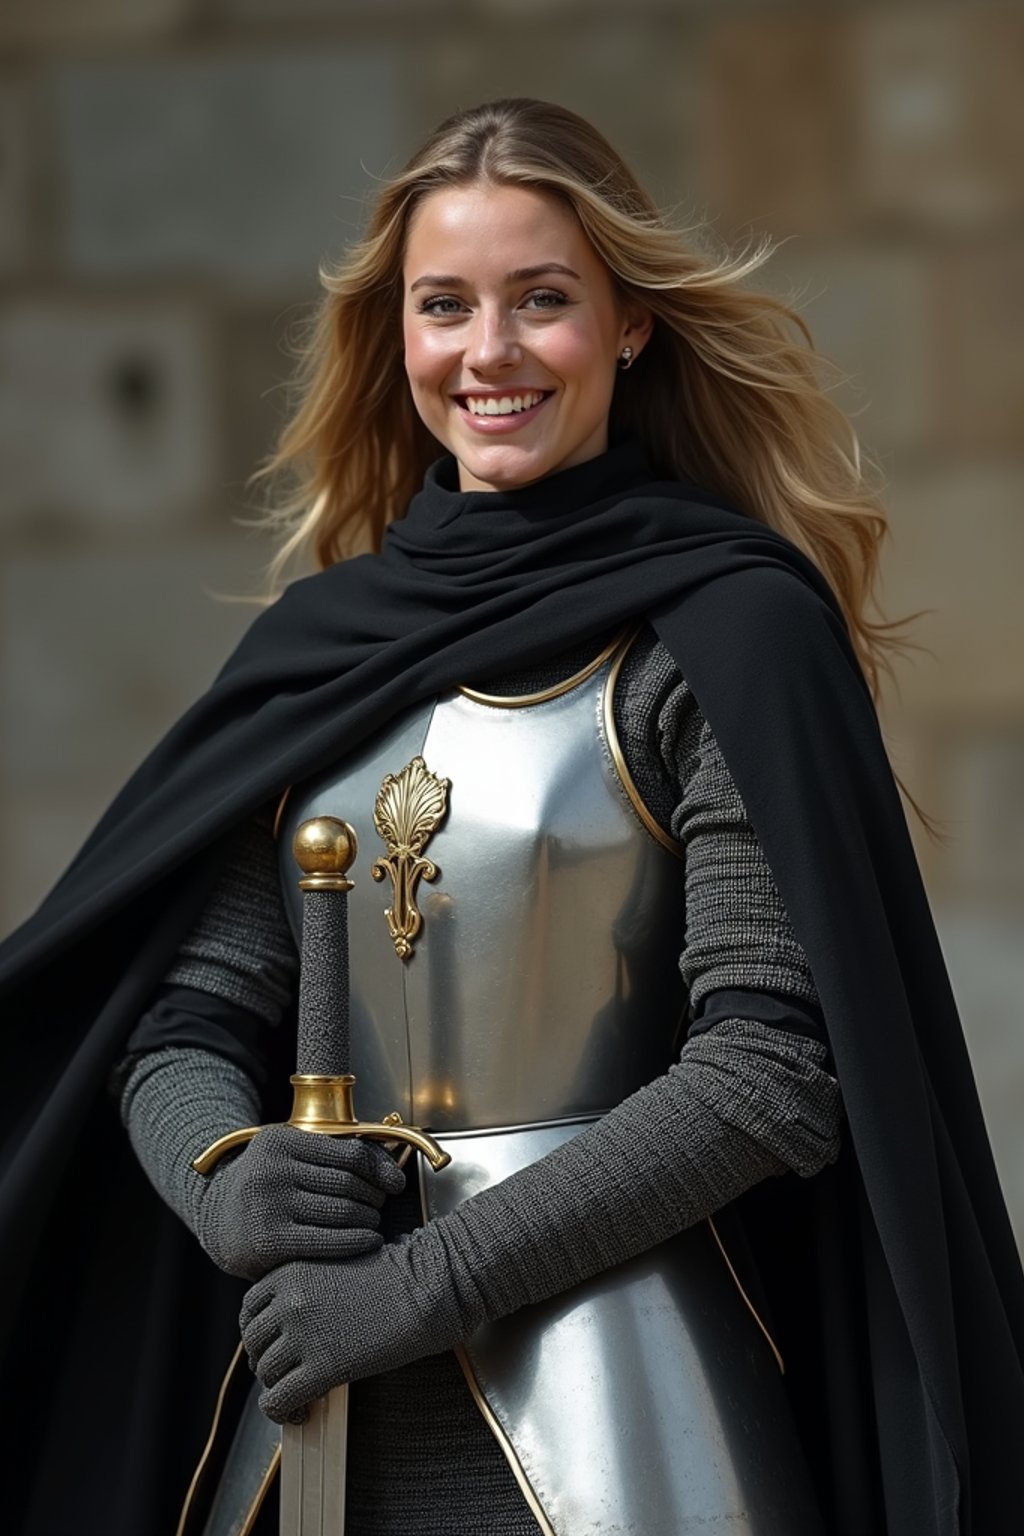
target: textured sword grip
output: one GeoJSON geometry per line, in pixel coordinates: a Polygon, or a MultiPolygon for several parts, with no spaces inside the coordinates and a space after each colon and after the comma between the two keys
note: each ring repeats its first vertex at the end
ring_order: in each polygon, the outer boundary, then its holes
{"type": "Polygon", "coordinates": [[[346,874],[358,854],[355,829],[337,817],[321,816],[300,823],[293,840],[293,854],[304,877],[298,882],[304,894],[298,1022],[298,1048],[297,1071],[300,1075],[346,1075],[350,1069],[348,930],[347,894],[352,885],[346,874]]]}
{"type": "Polygon", "coordinates": [[[347,893],[339,890],[306,890],[303,897],[302,954],[299,995],[297,1070],[300,1074],[342,1075],[350,1070],[348,929],[347,893]]]}

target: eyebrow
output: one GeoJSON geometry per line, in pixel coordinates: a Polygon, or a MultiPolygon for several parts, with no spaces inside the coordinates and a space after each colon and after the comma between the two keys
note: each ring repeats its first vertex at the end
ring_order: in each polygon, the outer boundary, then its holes
{"type": "MultiPolygon", "coordinates": [[[[518,269],[507,274],[505,279],[509,283],[527,281],[551,273],[565,275],[582,282],[579,274],[567,266],[554,262],[550,262],[518,269]]],[[[411,285],[409,291],[413,292],[422,287],[465,287],[465,280],[455,275],[441,275],[427,274],[416,279],[411,285]]]]}

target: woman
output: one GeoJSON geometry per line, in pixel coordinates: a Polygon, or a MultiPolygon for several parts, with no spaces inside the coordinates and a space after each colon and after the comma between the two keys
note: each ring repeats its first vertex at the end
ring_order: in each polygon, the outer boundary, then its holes
{"type": "MultiPolygon", "coordinates": [[[[300,406],[273,467],[299,470],[282,557],[312,547],[324,571],[294,585],[254,626],[213,687],[128,785],[43,910],[10,947],[14,1003],[45,1005],[55,955],[76,966],[87,1033],[64,1006],[54,1088],[84,1119],[104,1069],[118,1056],[123,1117],[149,1176],[225,1271],[248,1278],[242,1333],[270,1416],[286,1420],[338,1381],[353,1381],[351,1529],[592,1530],[601,1512],[568,1499],[574,1438],[535,1389],[560,1328],[584,1307],[594,1333],[622,1343],[622,1319],[642,1319],[619,1381],[600,1381],[586,1432],[624,1472],[618,1517],[646,1530],[703,1529],[980,1532],[1013,1530],[1021,1488],[995,1436],[1024,1425],[1021,1280],[944,971],[870,699],[890,636],[863,616],[883,523],[806,350],[788,337],[783,306],[732,287],[756,261],[717,267],[683,248],[601,136],[562,108],[509,100],[453,117],[380,195],[367,237],[328,286],[300,406]],[[256,1086],[294,991],[294,950],[278,899],[270,811],[290,785],[283,826],[341,796],[389,842],[380,796],[399,771],[431,776],[438,880],[418,928],[389,932],[391,970],[367,898],[354,926],[355,1054],[363,1044],[372,1094],[398,1082],[441,1136],[525,1128],[530,1149],[460,1204],[423,1181],[430,1219],[420,1227],[382,1150],[267,1130],[205,1182],[188,1165],[207,1140],[260,1116],[256,1086]],[[724,1206],[756,1291],[755,1310],[788,1361],[786,1398],[745,1337],[727,1370],[706,1368],[713,1409],[739,1394],[774,1473],[755,1487],[748,1453],[730,1439],[720,1476],[685,1461],[701,1414],[651,1459],[641,1433],[676,1389],[676,1339],[701,1340],[683,1302],[665,1322],[619,1300],[680,1289],[708,1258],[675,1236],[724,1206]],[[476,1419],[449,1350],[483,1361],[482,1395],[529,1402],[498,1452],[476,1419]],[[678,1002],[663,969],[673,929],[689,1003],[682,1049],[673,1038],[678,1002]],[[360,534],[381,553],[338,562],[360,534]],[[396,1382],[415,1408],[389,1415],[396,1382]]],[[[38,1133],[11,1178],[12,1200],[65,1173],[57,1137],[38,1133]]],[[[37,1282],[61,1240],[63,1200],[27,1274],[37,1282]]],[[[22,1403],[39,1374],[13,1350],[22,1403]]]]}

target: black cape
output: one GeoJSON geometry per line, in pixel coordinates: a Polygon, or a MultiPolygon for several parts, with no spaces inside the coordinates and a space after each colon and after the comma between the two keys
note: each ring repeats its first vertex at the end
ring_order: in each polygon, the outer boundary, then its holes
{"type": "Polygon", "coordinates": [[[128,1032],[147,1006],[221,864],[226,833],[288,786],[336,761],[405,706],[456,684],[532,663],[644,615],[672,654],[718,739],[814,974],[849,1123],[840,1164],[812,1181],[770,1180],[739,1204],[782,1339],[795,1411],[828,1509],[829,1529],[854,1536],[888,1530],[901,1536],[1019,1533],[1024,1505],[1024,1281],[993,1164],[952,993],[869,692],[829,584],[793,543],[696,486],[655,479],[638,445],[630,443],[512,493],[458,492],[453,460],[440,459],[378,555],[357,558],[295,583],[254,622],[216,679],[131,777],[41,909],[0,950],[5,1107],[0,1227],[3,1257],[3,1442],[21,1473],[8,1481],[14,1528],[38,1536],[146,1536],[170,1531],[232,1342],[238,1287],[215,1272],[136,1170],[105,1085],[128,1032]]]}

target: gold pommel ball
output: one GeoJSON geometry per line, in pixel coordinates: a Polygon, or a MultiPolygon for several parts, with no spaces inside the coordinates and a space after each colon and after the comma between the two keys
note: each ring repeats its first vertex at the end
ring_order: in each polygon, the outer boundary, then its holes
{"type": "Polygon", "coordinates": [[[298,883],[301,890],[351,890],[352,882],[345,877],[356,858],[358,849],[356,833],[352,826],[336,817],[323,816],[309,819],[299,825],[294,836],[292,848],[293,855],[304,876],[298,883]]]}

